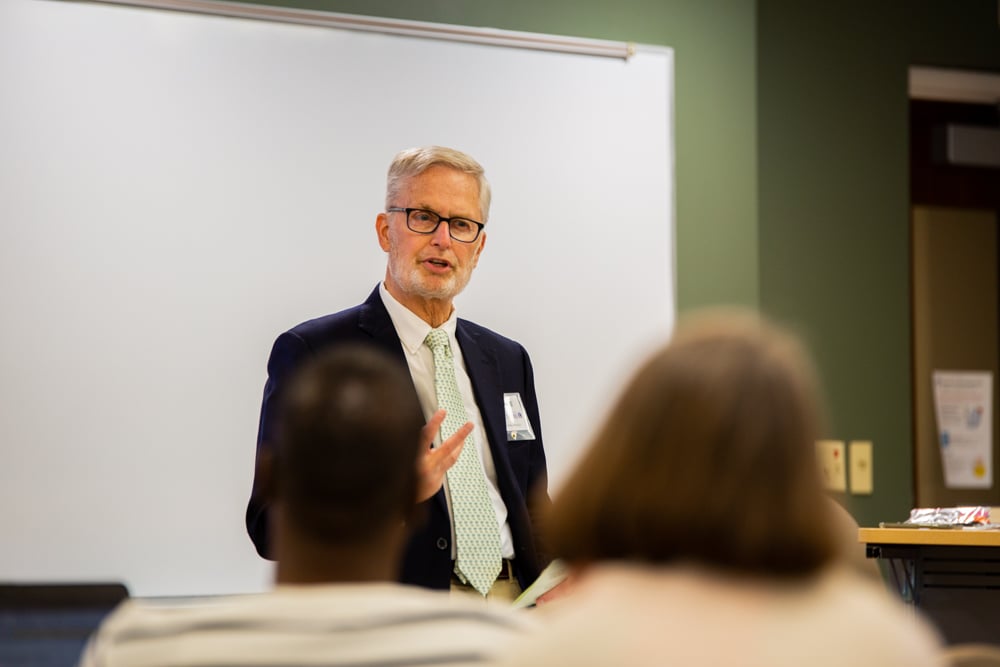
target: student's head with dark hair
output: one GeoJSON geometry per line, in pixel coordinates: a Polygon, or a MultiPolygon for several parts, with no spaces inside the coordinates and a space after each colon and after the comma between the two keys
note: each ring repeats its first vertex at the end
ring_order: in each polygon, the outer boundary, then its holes
{"type": "Polygon", "coordinates": [[[796,339],[752,313],[717,311],[680,322],[671,341],[644,364],[632,379],[584,457],[556,499],[548,528],[553,552],[575,563],[615,560],[655,563],[694,562],[734,571],[780,577],[792,577],[814,573],[836,556],[836,538],[820,481],[814,446],[820,419],[816,384],[809,360],[796,339]]]}
{"type": "Polygon", "coordinates": [[[378,570],[395,569],[405,532],[404,524],[413,519],[417,487],[419,441],[424,419],[406,367],[372,347],[343,344],[305,364],[294,377],[282,397],[272,455],[266,464],[269,494],[274,505],[272,538],[281,580],[382,578],[382,575],[355,573],[351,569],[373,559],[372,553],[392,555],[378,570]],[[342,567],[336,572],[303,574],[326,561],[342,567]]]}

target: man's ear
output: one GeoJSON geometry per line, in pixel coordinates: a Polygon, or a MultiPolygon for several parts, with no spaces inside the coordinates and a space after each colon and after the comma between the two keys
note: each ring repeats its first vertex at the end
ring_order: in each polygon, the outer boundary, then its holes
{"type": "Polygon", "coordinates": [[[275,457],[271,446],[264,446],[259,453],[256,464],[255,478],[259,487],[262,496],[267,504],[271,504],[275,502],[277,498],[277,479],[275,457]]]}
{"type": "Polygon", "coordinates": [[[377,215],[375,225],[377,235],[380,246],[384,252],[388,252],[390,248],[388,221],[388,215],[383,212],[377,215]]]}

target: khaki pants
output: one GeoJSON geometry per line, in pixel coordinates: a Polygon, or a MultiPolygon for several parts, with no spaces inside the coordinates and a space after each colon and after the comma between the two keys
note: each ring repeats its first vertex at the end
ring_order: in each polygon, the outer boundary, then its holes
{"type": "MultiPolygon", "coordinates": [[[[509,561],[504,561],[504,567],[508,576],[504,578],[497,578],[492,587],[485,597],[486,602],[506,605],[510,605],[522,592],[520,585],[514,576],[509,561]]],[[[481,599],[485,599],[472,585],[464,584],[453,574],[451,582],[451,594],[456,595],[469,595],[481,599]]]]}

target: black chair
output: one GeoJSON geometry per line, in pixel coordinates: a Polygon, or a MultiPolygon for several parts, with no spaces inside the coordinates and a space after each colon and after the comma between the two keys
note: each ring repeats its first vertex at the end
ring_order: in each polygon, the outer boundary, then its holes
{"type": "Polygon", "coordinates": [[[130,595],[127,589],[122,583],[0,583],[0,664],[4,667],[69,667],[76,665],[88,638],[110,611],[130,595]]]}

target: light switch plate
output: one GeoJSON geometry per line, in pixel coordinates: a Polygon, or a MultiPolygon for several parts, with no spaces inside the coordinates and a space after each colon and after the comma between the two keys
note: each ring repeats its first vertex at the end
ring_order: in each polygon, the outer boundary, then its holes
{"type": "Polygon", "coordinates": [[[858,495],[869,495],[873,493],[873,457],[871,441],[852,441],[849,443],[850,493],[858,495]]]}
{"type": "Polygon", "coordinates": [[[827,490],[843,492],[847,491],[846,478],[845,445],[843,441],[835,440],[822,440],[817,442],[817,455],[824,485],[827,490]]]}

